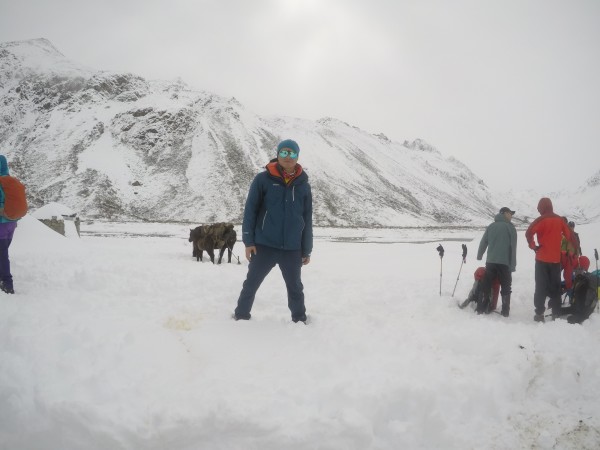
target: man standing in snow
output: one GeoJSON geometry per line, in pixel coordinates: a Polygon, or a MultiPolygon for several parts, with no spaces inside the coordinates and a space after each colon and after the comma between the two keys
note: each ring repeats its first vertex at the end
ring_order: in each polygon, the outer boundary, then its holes
{"type": "Polygon", "coordinates": [[[256,176],[251,184],[245,206],[242,228],[242,238],[246,248],[246,258],[250,261],[247,277],[243,285],[233,317],[236,320],[249,320],[256,292],[267,275],[277,263],[280,267],[287,289],[288,304],[293,322],[307,322],[301,273],[302,266],[309,263],[313,244],[312,221],[312,195],[307,175],[298,163],[299,147],[295,141],[289,139],[280,142],[277,148],[277,158],[270,161],[265,170],[256,176]]]}
{"type": "Polygon", "coordinates": [[[487,248],[486,269],[482,284],[483,294],[483,304],[478,304],[477,309],[478,314],[489,312],[490,294],[493,280],[497,278],[500,282],[502,303],[501,315],[505,317],[509,317],[512,279],[511,273],[516,270],[516,251],[517,235],[516,230],[511,221],[515,211],[503,206],[495,217],[494,222],[488,226],[480,242],[476,260],[481,260],[487,248]]]}
{"type": "Polygon", "coordinates": [[[544,322],[545,303],[546,297],[550,297],[550,305],[553,318],[560,316],[561,302],[561,244],[563,236],[568,240],[570,239],[570,231],[563,218],[554,213],[551,200],[545,197],[540,199],[537,208],[540,216],[531,223],[527,230],[525,235],[530,248],[535,251],[535,288],[534,299],[535,313],[534,320],[538,322],[544,322]],[[537,237],[537,245],[533,237],[537,237]]]}

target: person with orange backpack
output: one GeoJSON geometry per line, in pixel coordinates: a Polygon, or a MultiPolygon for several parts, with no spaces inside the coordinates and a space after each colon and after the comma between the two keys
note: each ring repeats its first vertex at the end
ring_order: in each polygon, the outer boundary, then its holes
{"type": "Polygon", "coordinates": [[[9,249],[18,220],[26,214],[27,210],[27,204],[25,196],[25,189],[21,182],[15,178],[10,176],[7,161],[5,155],[0,155],[0,289],[8,294],[14,294],[13,279],[10,268],[9,249]]]}

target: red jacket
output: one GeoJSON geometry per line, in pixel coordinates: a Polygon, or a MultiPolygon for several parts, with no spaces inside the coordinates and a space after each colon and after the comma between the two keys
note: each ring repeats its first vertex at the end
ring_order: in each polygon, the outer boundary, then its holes
{"type": "Polygon", "coordinates": [[[536,235],[539,248],[536,252],[536,260],[549,263],[560,263],[561,257],[561,243],[563,234],[569,240],[571,236],[571,232],[563,218],[554,213],[552,203],[549,198],[541,198],[538,204],[538,211],[541,216],[534,220],[528,228],[525,235],[530,248],[535,250],[536,246],[534,235],[536,235]]]}

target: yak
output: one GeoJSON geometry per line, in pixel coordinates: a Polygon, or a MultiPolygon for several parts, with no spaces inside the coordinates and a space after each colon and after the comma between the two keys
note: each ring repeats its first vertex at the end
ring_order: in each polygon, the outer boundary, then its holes
{"type": "Polygon", "coordinates": [[[193,256],[198,261],[202,261],[203,252],[206,251],[214,265],[215,258],[214,253],[215,248],[220,250],[217,264],[221,264],[225,249],[228,249],[228,262],[231,263],[232,250],[237,240],[237,235],[234,229],[234,224],[221,222],[209,225],[203,225],[190,230],[189,242],[193,242],[193,256]]]}

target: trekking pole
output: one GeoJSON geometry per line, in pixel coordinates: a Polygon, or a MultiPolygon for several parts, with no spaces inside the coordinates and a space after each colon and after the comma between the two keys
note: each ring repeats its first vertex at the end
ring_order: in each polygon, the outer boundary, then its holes
{"type": "Polygon", "coordinates": [[[435,249],[438,251],[440,258],[440,286],[439,295],[441,296],[442,276],[442,264],[444,253],[444,249],[442,245],[441,244],[435,249]]]}
{"type": "Polygon", "coordinates": [[[462,254],[462,260],[461,264],[457,278],[454,289],[452,294],[452,298],[453,297],[457,286],[462,268],[463,264],[466,263],[467,250],[467,246],[464,244],[462,244],[463,253],[462,254]]]}

